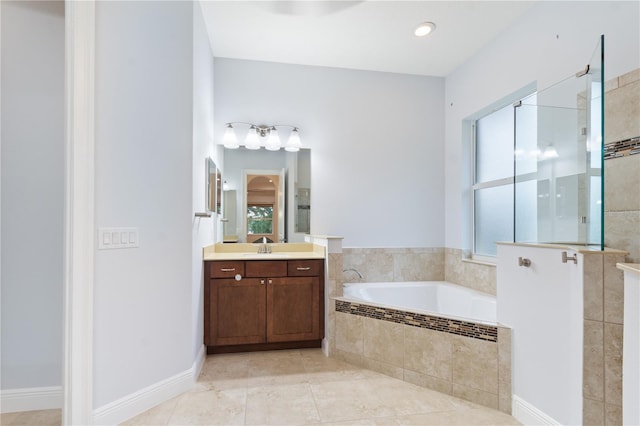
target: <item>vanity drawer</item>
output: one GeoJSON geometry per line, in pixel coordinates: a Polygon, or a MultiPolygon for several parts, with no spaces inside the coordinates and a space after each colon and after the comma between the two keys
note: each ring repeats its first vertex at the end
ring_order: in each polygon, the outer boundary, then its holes
{"type": "Polygon", "coordinates": [[[255,261],[246,261],[246,277],[283,277],[287,276],[287,261],[269,260],[262,261],[259,260],[255,261]]]}
{"type": "Polygon", "coordinates": [[[311,259],[312,260],[288,260],[288,276],[319,276],[321,273],[323,260],[319,259],[315,260],[311,259]]]}
{"type": "Polygon", "coordinates": [[[209,262],[210,274],[210,278],[233,278],[236,274],[245,275],[245,263],[242,261],[216,261],[214,262],[209,262]]]}

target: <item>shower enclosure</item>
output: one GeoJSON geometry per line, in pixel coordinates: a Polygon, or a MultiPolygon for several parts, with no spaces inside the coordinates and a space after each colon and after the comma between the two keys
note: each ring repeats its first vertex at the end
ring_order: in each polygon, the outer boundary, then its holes
{"type": "Polygon", "coordinates": [[[589,64],[581,71],[570,77],[515,104],[514,171],[514,242],[575,244],[595,246],[604,251],[604,196],[603,151],[604,129],[604,36],[601,36],[589,64]]]}

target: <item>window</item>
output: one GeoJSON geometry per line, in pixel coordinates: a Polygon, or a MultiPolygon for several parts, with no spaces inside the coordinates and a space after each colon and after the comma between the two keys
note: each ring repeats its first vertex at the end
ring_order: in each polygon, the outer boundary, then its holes
{"type": "Polygon", "coordinates": [[[472,131],[473,139],[473,159],[474,167],[472,192],[473,196],[473,233],[474,257],[496,256],[497,252],[496,241],[513,241],[514,203],[513,197],[514,149],[514,107],[510,104],[478,119],[474,122],[472,131]]]}
{"type": "Polygon", "coordinates": [[[273,234],[273,205],[254,205],[247,207],[247,234],[273,234]]]}

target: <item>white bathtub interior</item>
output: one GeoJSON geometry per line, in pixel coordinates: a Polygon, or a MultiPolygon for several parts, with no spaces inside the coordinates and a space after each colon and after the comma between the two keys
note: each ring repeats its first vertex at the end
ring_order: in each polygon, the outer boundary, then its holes
{"type": "Polygon", "coordinates": [[[495,324],[497,319],[496,312],[496,300],[493,296],[454,284],[443,281],[421,281],[417,282],[389,282],[344,284],[344,298],[348,300],[361,301],[378,306],[465,320],[487,324],[495,324]]]}

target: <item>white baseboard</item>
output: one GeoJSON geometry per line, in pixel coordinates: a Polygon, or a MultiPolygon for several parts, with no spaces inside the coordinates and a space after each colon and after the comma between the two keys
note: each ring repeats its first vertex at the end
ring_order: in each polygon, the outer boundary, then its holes
{"type": "Polygon", "coordinates": [[[206,346],[202,345],[199,352],[194,361],[192,368],[193,376],[193,378],[194,384],[199,376],[205,361],[206,357],[206,346]]]}
{"type": "Polygon", "coordinates": [[[23,411],[27,411],[62,408],[63,404],[63,391],[61,386],[56,386],[52,387],[45,387],[2,390],[0,390],[0,412],[5,413],[23,411]]]}
{"type": "Polygon", "coordinates": [[[206,350],[204,345],[199,352],[191,368],[174,376],[156,383],[97,409],[93,413],[93,424],[98,425],[115,425],[121,423],[158,405],[172,398],[192,389],[203,365],[206,355],[206,350]]]}
{"type": "Polygon", "coordinates": [[[529,425],[548,425],[559,426],[562,424],[557,421],[531,404],[515,395],[512,395],[512,415],[521,423],[526,426],[529,425]]]}

